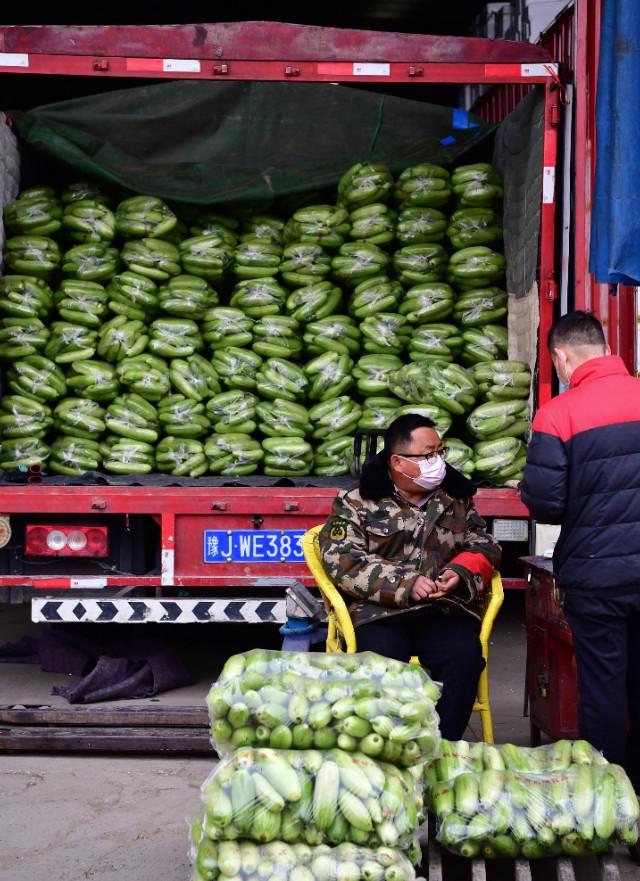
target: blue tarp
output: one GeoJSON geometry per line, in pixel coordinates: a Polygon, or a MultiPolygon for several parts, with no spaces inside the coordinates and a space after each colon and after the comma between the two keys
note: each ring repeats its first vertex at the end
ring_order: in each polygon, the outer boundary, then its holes
{"type": "Polygon", "coordinates": [[[604,0],[601,27],[600,55],[597,88],[596,123],[596,176],[591,236],[590,269],[599,283],[640,285],[640,143],[638,117],[640,94],[640,0],[604,0]]]}

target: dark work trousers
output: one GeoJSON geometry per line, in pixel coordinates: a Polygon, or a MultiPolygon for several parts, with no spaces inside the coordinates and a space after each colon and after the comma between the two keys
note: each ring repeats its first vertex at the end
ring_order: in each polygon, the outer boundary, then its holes
{"type": "Polygon", "coordinates": [[[578,709],[580,736],[604,753],[607,761],[624,766],[636,790],[640,792],[640,590],[632,594],[614,597],[579,595],[567,592],[564,596],[564,612],[572,632],[578,679],[578,709]]]}
{"type": "Polygon", "coordinates": [[[442,737],[451,740],[462,739],[471,714],[477,691],[478,678],[485,665],[479,640],[480,622],[474,617],[464,613],[443,614],[435,609],[411,612],[361,625],[356,632],[358,651],[374,651],[386,657],[408,662],[410,656],[418,656],[422,665],[429,673],[434,681],[442,683],[443,691],[437,706],[442,737]]]}

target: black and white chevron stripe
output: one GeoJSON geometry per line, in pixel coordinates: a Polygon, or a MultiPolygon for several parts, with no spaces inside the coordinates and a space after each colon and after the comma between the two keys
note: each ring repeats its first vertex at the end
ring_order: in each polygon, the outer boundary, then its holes
{"type": "Polygon", "coordinates": [[[253,599],[249,600],[201,599],[125,599],[121,598],[107,599],[38,599],[32,599],[32,621],[39,623],[173,623],[177,624],[190,623],[285,623],[286,617],[286,599],[253,599]]]}

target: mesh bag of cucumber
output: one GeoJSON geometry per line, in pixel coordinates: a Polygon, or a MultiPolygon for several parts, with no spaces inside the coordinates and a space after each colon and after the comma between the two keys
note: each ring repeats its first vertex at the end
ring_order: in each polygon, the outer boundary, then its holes
{"type": "Polygon", "coordinates": [[[264,474],[272,476],[347,475],[352,467],[353,435],[358,428],[385,428],[396,415],[416,411],[432,418],[447,440],[451,464],[495,485],[520,478],[524,463],[530,374],[526,363],[507,360],[507,295],[500,289],[506,265],[501,250],[501,180],[489,164],[445,168],[424,163],[405,170],[395,181],[385,166],[360,162],[343,174],[334,204],[240,206],[223,212],[189,205],[170,205],[152,196],[130,196],[118,202],[94,184],[71,184],[61,194],[46,186],[28,188],[6,210],[5,276],[0,279],[0,357],[7,365],[8,394],[0,402],[0,468],[10,469],[39,462],[55,473],[72,476],[99,469],[118,474],[166,472],[179,476],[264,474]]]}
{"type": "Polygon", "coordinates": [[[462,856],[491,858],[508,857],[536,858],[562,855],[571,856],[607,852],[616,842],[630,847],[638,841],[639,803],[632,785],[622,767],[610,764],[585,741],[563,741],[539,748],[519,748],[513,745],[496,746],[482,743],[452,742],[442,739],[439,758],[427,763],[424,773],[426,801],[436,817],[439,839],[443,846],[462,856]]]}
{"type": "Polygon", "coordinates": [[[193,881],[214,881],[218,878],[267,879],[275,876],[294,881],[413,881],[420,852],[416,835],[423,811],[423,765],[438,754],[440,740],[435,706],[441,690],[421,668],[367,653],[348,655],[311,654],[256,650],[230,658],[207,697],[213,742],[222,760],[201,787],[203,808],[192,823],[193,881]]]}

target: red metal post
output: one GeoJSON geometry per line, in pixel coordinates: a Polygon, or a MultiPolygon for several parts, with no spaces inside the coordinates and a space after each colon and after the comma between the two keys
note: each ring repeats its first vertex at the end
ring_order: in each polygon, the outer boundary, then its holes
{"type": "Polygon", "coordinates": [[[556,174],[558,139],[559,109],[559,89],[552,84],[548,84],[545,91],[543,154],[543,176],[540,241],[540,279],[538,348],[539,356],[539,364],[538,403],[540,407],[552,398],[553,367],[550,359],[546,354],[546,339],[553,321],[554,305],[558,295],[558,289],[555,264],[556,260],[556,174]]]}

